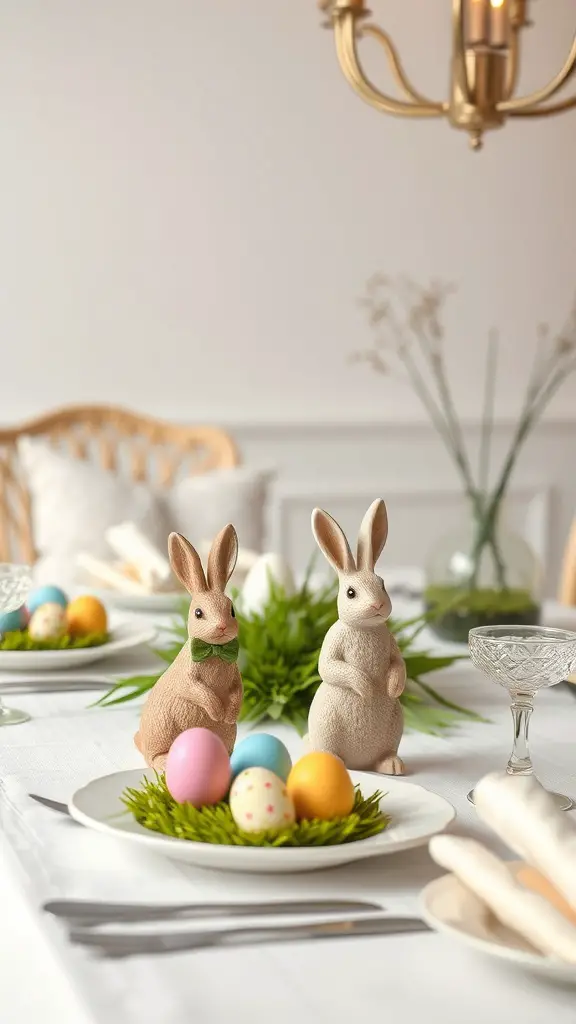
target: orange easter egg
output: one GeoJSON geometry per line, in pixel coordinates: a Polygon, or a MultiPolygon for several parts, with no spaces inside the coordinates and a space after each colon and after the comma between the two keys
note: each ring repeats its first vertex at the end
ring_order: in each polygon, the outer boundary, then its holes
{"type": "Polygon", "coordinates": [[[326,820],[347,815],[352,811],[355,797],[353,784],[344,764],[338,757],[326,752],[311,752],[299,759],[291,769],[286,784],[288,793],[294,803],[297,819],[309,819],[316,818],[326,820]]]}
{"type": "Polygon", "coordinates": [[[107,631],[107,613],[102,603],[95,597],[88,595],[76,598],[68,604],[66,611],[67,630],[73,636],[82,636],[92,633],[102,633],[107,631]]]}

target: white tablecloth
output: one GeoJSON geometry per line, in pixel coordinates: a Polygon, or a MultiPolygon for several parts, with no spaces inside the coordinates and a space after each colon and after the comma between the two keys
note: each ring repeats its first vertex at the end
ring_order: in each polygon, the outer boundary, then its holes
{"type": "MultiPolygon", "coordinates": [[[[131,741],[137,719],[137,708],[86,709],[93,696],[85,693],[29,695],[11,699],[34,716],[29,724],[0,731],[0,810],[4,839],[4,862],[0,860],[2,1024],[37,1019],[44,1024],[93,1021],[109,1024],[206,1024],[232,1017],[237,1022],[315,1020],[319,1022],[400,1019],[475,1024],[510,1019],[539,1024],[552,1013],[556,1024],[574,1022],[574,993],[478,955],[434,934],[202,952],[117,962],[96,962],[68,945],[59,927],[35,912],[24,912],[15,887],[22,885],[31,907],[54,895],[169,900],[307,894],[378,896],[388,908],[417,913],[417,896],[423,885],[439,873],[424,849],[322,873],[262,878],[196,870],[160,859],[84,829],[26,800],[29,789],[63,800],[90,777],[141,764],[131,741]]],[[[401,748],[413,780],[446,796],[459,811],[455,830],[485,834],[465,796],[482,773],[505,764],[512,738],[506,693],[479,676],[468,664],[436,677],[447,695],[485,714],[492,724],[464,723],[442,738],[408,734],[401,748]]],[[[533,720],[532,743],[539,776],[549,787],[576,792],[576,700],[562,688],[540,694],[533,720]]],[[[278,731],[297,754],[299,742],[294,733],[278,731]]]]}

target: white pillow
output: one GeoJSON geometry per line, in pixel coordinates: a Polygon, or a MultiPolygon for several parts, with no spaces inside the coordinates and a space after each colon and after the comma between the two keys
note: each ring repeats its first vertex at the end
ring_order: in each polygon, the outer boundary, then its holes
{"type": "Polygon", "coordinates": [[[32,527],[35,546],[39,556],[35,574],[38,581],[51,582],[61,581],[69,586],[73,579],[80,578],[74,568],[76,554],[83,550],[97,557],[110,558],[110,551],[104,535],[108,528],[123,520],[134,521],[153,542],[165,550],[167,531],[160,502],[145,484],[136,484],[82,459],[74,458],[55,449],[43,439],[24,437],[18,441],[18,452],[32,504],[32,527]],[[50,575],[58,571],[58,577],[50,575]]]}
{"type": "Polygon", "coordinates": [[[266,513],[269,487],[273,474],[271,470],[259,470],[245,466],[213,471],[201,475],[187,477],[179,481],[164,496],[165,515],[168,531],[180,532],[199,548],[214,537],[228,522],[235,526],[241,547],[257,552],[262,551],[266,530],[266,513]]]}
{"type": "Polygon", "coordinates": [[[76,565],[76,555],[81,551],[109,561],[113,555],[105,539],[105,530],[121,522],[132,521],[162,552],[166,551],[168,533],[172,530],[182,533],[198,547],[211,540],[227,522],[232,522],[237,530],[241,547],[259,552],[263,549],[266,527],[266,509],[271,472],[242,467],[216,471],[180,480],[171,490],[157,494],[144,483],[136,484],[120,475],[103,469],[91,462],[76,458],[55,449],[44,439],[25,437],[18,441],[19,456],[32,504],[32,523],[35,546],[39,557],[34,569],[37,582],[56,583],[70,587],[87,579],[76,565]]]}

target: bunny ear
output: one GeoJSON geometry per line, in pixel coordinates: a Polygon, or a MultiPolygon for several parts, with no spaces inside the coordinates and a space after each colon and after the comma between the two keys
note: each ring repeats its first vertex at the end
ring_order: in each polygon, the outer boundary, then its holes
{"type": "Polygon", "coordinates": [[[329,514],[318,508],[314,508],[312,515],[312,530],[317,543],[327,559],[337,572],[351,573],[356,570],[354,559],[346,538],[340,526],[329,514]]]}
{"type": "Polygon", "coordinates": [[[189,593],[207,590],[206,579],[199,555],[189,541],[180,534],[173,532],[168,537],[169,558],[172,569],[177,577],[189,593]]]}
{"type": "Polygon", "coordinates": [[[364,517],[359,531],[357,549],[357,562],[360,569],[373,570],[384,548],[388,533],[388,518],[385,504],[382,499],[377,499],[371,504],[364,517]]]}
{"type": "Polygon", "coordinates": [[[235,567],[238,553],[238,538],[233,525],[229,524],[224,527],[213,541],[208,559],[207,570],[208,589],[215,589],[223,591],[235,567]]]}

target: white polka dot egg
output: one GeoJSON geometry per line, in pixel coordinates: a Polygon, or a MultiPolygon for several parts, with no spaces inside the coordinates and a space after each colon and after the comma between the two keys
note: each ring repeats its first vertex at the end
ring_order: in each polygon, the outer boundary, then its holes
{"type": "Polygon", "coordinates": [[[287,791],[285,782],[268,769],[256,767],[243,770],[236,778],[231,788],[229,798],[230,811],[237,826],[245,832],[256,832],[267,830],[279,831],[293,824],[295,820],[295,812],[293,803],[287,791]]]}

